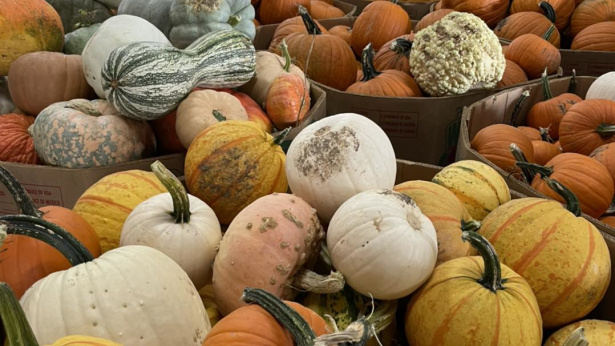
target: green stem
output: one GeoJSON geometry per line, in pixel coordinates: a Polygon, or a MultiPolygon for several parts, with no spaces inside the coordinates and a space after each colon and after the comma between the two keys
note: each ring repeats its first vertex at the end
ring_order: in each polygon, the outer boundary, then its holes
{"type": "Polygon", "coordinates": [[[576,71],[574,68],[572,71],[572,76],[570,84],[567,92],[570,93],[575,94],[576,92],[577,83],[576,76],[576,71]]]}
{"type": "Polygon", "coordinates": [[[377,71],[373,65],[374,53],[371,42],[362,50],[362,59],[361,59],[363,74],[361,81],[365,82],[370,80],[376,77],[382,73],[377,71]]]}
{"type": "Polygon", "coordinates": [[[545,68],[541,76],[541,81],[543,92],[544,97],[544,101],[546,101],[552,99],[553,97],[549,82],[547,75],[547,68],[545,68]]]}
{"type": "Polygon", "coordinates": [[[291,129],[291,127],[287,127],[286,129],[282,130],[279,134],[274,137],[273,144],[276,145],[281,145],[289,133],[291,129]]]}
{"type": "Polygon", "coordinates": [[[313,19],[309,14],[306,8],[299,4],[298,8],[298,12],[300,16],[301,16],[307,31],[309,35],[320,35],[323,33],[322,32],[316,23],[313,19]]]}
{"type": "Polygon", "coordinates": [[[413,42],[406,39],[401,38],[397,38],[391,43],[390,48],[392,50],[396,53],[398,54],[402,54],[408,58],[413,44],[413,42]]]}
{"type": "Polygon", "coordinates": [[[543,178],[551,189],[558,194],[564,198],[566,205],[566,209],[576,216],[578,217],[582,214],[581,210],[580,203],[577,197],[573,192],[563,185],[556,180],[543,176],[543,178]]]}
{"type": "Polygon", "coordinates": [[[320,275],[308,269],[302,268],[294,275],[293,282],[293,287],[297,288],[301,290],[321,294],[329,294],[336,293],[344,289],[345,283],[345,279],[341,273],[333,271],[327,276],[320,275]]]}
{"type": "Polygon", "coordinates": [[[19,214],[23,214],[35,217],[42,217],[43,213],[37,209],[32,200],[25,189],[9,171],[4,168],[5,167],[0,166],[0,182],[6,187],[16,203],[18,207],[19,214]]]}
{"type": "Polygon", "coordinates": [[[548,30],[544,33],[542,37],[543,39],[548,41],[555,30],[555,26],[553,25],[551,25],[548,30]]]}
{"type": "Polygon", "coordinates": [[[290,72],[290,68],[292,64],[292,60],[290,54],[288,50],[288,47],[285,41],[285,39],[284,38],[279,46],[282,56],[285,60],[285,64],[283,68],[284,71],[289,72],[290,72]]]}
{"type": "Polygon", "coordinates": [[[42,241],[52,246],[60,252],[69,262],[73,266],[94,260],[88,249],[82,244],[71,234],[60,226],[40,218],[26,215],[5,215],[0,217],[0,229],[7,234],[22,235],[42,241]]]}
{"type": "Polygon", "coordinates": [[[0,337],[0,345],[17,346],[37,346],[39,345],[20,304],[14,293],[6,283],[0,281],[0,330],[3,330],[6,337],[5,342],[0,337]]]}
{"type": "Polygon", "coordinates": [[[228,22],[227,20],[227,24],[232,25],[230,26],[234,27],[240,23],[242,18],[241,17],[240,15],[232,15],[231,17],[230,15],[228,22]]]}
{"type": "Polygon", "coordinates": [[[228,120],[227,119],[221,112],[217,110],[213,110],[212,113],[215,119],[220,122],[228,120]]]}
{"type": "Polygon", "coordinates": [[[514,107],[513,112],[511,116],[510,125],[515,126],[517,126],[517,119],[521,109],[524,103],[529,96],[529,91],[525,90],[527,91],[523,91],[516,103],[514,107]]]}
{"type": "Polygon", "coordinates": [[[575,329],[571,334],[566,340],[563,345],[564,346],[586,346],[590,345],[584,334],[584,328],[582,327],[578,327],[580,328],[575,329]]]}
{"type": "Polygon", "coordinates": [[[157,160],[150,166],[158,179],[167,189],[173,201],[173,211],[171,214],[175,219],[175,223],[181,224],[190,222],[191,213],[190,208],[190,204],[187,192],[182,184],[175,175],[166,168],[161,162],[157,160]]]}
{"type": "Polygon", "coordinates": [[[535,173],[528,167],[523,166],[526,164],[530,164],[524,154],[521,150],[515,143],[510,143],[509,149],[516,161],[516,165],[521,168],[525,179],[528,184],[532,184],[531,183],[535,175],[535,173]]]}
{"type": "Polygon", "coordinates": [[[611,124],[606,124],[602,123],[596,128],[596,132],[602,137],[609,137],[615,135],[615,125],[611,124]]]}
{"type": "Polygon", "coordinates": [[[544,177],[545,176],[549,176],[553,173],[553,169],[550,167],[543,166],[533,163],[525,162],[521,162],[517,161],[516,165],[523,169],[526,168],[531,172],[533,178],[536,174],[539,174],[544,177]]]}
{"type": "Polygon", "coordinates": [[[489,242],[489,241],[476,232],[470,232],[464,231],[462,234],[462,240],[467,241],[476,249],[483,259],[484,263],[484,270],[482,278],[478,280],[479,283],[494,293],[498,290],[503,289],[502,283],[500,262],[493,246],[489,242]]]}
{"type": "Polygon", "coordinates": [[[554,9],[550,4],[545,1],[542,1],[537,5],[545,12],[545,16],[553,23],[555,22],[556,18],[556,14],[554,9]]]}
{"type": "Polygon", "coordinates": [[[479,230],[481,226],[481,222],[476,220],[464,221],[462,219],[461,224],[461,230],[470,232],[471,231],[475,232],[479,230]]]}
{"type": "Polygon", "coordinates": [[[302,316],[275,296],[265,290],[256,288],[245,288],[241,300],[247,303],[254,303],[260,306],[279,322],[282,326],[288,330],[292,336],[297,346],[313,346],[316,335],[308,323],[304,320],[302,316]]]}

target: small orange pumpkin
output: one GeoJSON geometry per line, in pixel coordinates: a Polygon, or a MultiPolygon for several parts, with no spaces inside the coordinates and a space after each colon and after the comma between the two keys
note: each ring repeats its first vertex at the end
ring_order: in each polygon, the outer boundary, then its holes
{"type": "Polygon", "coordinates": [[[349,26],[343,25],[337,25],[328,30],[329,34],[340,37],[341,38],[350,45],[351,34],[352,30],[349,26]]]}
{"type": "Polygon", "coordinates": [[[615,183],[615,143],[610,143],[601,146],[594,150],[589,156],[594,159],[600,163],[605,167],[606,167],[615,183]]]}
{"type": "Polygon", "coordinates": [[[554,157],[561,153],[557,146],[552,143],[542,140],[533,140],[532,144],[534,151],[534,162],[540,165],[545,165],[554,157]]]}
{"type": "MultiPolygon", "coordinates": [[[[575,0],[544,0],[552,6],[556,15],[554,23],[558,30],[563,30],[567,27],[575,7],[575,0]]],[[[539,5],[540,2],[535,0],[513,0],[510,9],[511,14],[528,11],[539,12],[544,11],[539,5]]]]}
{"type": "Polygon", "coordinates": [[[506,61],[506,65],[504,73],[502,79],[497,83],[497,87],[506,87],[511,86],[522,83],[527,82],[528,80],[527,76],[522,68],[514,62],[507,59],[506,61]]]}
{"type": "Polygon", "coordinates": [[[569,108],[566,114],[562,119],[559,128],[559,139],[564,152],[573,152],[585,155],[589,155],[596,149],[602,145],[615,142],[615,102],[610,100],[602,99],[591,99],[578,102],[569,108]]]}
{"type": "Polygon", "coordinates": [[[600,51],[604,51],[615,52],[615,21],[609,21],[607,22],[603,22],[591,25],[580,31],[573,40],[571,46],[571,50],[600,51]]]}
{"type": "Polygon", "coordinates": [[[576,8],[572,16],[569,29],[572,36],[575,36],[584,29],[594,24],[601,23],[599,22],[615,21],[615,0],[587,0],[581,2],[576,8]]]}
{"type": "Polygon", "coordinates": [[[514,62],[520,66],[526,73],[529,79],[535,79],[540,77],[542,72],[546,67],[548,75],[555,73],[560,65],[561,61],[561,56],[560,51],[547,40],[551,35],[550,33],[554,31],[556,27],[552,26],[542,38],[533,34],[523,34],[512,41],[505,52],[506,59],[514,62]]]}
{"type": "Polygon", "coordinates": [[[340,9],[332,5],[322,1],[318,0],[311,0],[311,8],[310,13],[314,19],[320,20],[323,19],[328,19],[339,18],[344,17],[345,13],[340,9]]]}
{"type": "Polygon", "coordinates": [[[374,66],[375,69],[380,70],[395,69],[406,73],[410,75],[409,55],[414,37],[414,33],[409,35],[404,35],[394,39],[384,44],[378,51],[373,60],[374,66]]]}
{"type": "MultiPolygon", "coordinates": [[[[293,33],[308,33],[306,26],[301,16],[295,16],[294,18],[287,19],[278,25],[275,30],[274,35],[268,49],[271,52],[275,52],[277,48],[284,38],[293,33]]],[[[318,28],[322,34],[326,34],[329,32],[321,24],[316,21],[313,22],[318,28]]]]}
{"type": "Polygon", "coordinates": [[[361,56],[363,50],[367,44],[372,43],[373,49],[378,50],[387,42],[394,38],[398,37],[407,33],[410,20],[407,12],[394,1],[374,1],[365,7],[354,23],[351,38],[351,46],[356,56],[361,56]]]}
{"type": "Polygon", "coordinates": [[[531,163],[534,159],[533,147],[530,139],[519,129],[509,125],[503,124],[494,124],[480,130],[471,141],[471,147],[481,155],[506,172],[518,172],[519,168],[515,165],[516,161],[509,149],[511,144],[514,143],[518,145],[531,163]]]}
{"type": "Polygon", "coordinates": [[[309,11],[311,7],[311,0],[261,0],[259,9],[260,21],[263,25],[280,23],[287,19],[297,16],[297,10],[298,6],[304,6],[309,11]]]}
{"type": "MultiPolygon", "coordinates": [[[[544,0],[539,3],[540,8],[545,12],[545,15],[537,12],[527,11],[514,13],[500,21],[494,29],[494,33],[501,38],[511,40],[511,41],[524,34],[534,34],[538,36],[542,35],[548,30],[555,20],[555,13],[553,7],[544,0]]],[[[548,39],[556,48],[560,48],[560,33],[556,28],[548,39]]]]}
{"type": "Polygon", "coordinates": [[[479,17],[491,28],[492,28],[505,17],[509,6],[509,0],[442,0],[442,9],[452,9],[456,11],[471,13],[479,17]]]}
{"type": "Polygon", "coordinates": [[[518,126],[517,129],[521,130],[531,141],[540,140],[542,139],[541,134],[539,130],[535,128],[526,126],[518,126]]]}
{"type": "Polygon", "coordinates": [[[429,13],[419,20],[414,29],[415,33],[417,33],[423,29],[441,19],[450,13],[456,11],[448,8],[443,8],[445,9],[440,9],[429,13]]]}

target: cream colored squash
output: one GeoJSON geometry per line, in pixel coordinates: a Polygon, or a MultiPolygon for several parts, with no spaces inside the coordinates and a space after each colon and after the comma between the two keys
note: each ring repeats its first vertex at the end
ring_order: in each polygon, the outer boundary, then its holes
{"type": "Polygon", "coordinates": [[[82,53],[83,72],[88,83],[95,91],[99,98],[106,99],[102,86],[102,78],[101,73],[102,67],[108,55],[116,48],[133,42],[146,41],[165,43],[170,46],[171,44],[164,34],[153,25],[144,19],[136,16],[128,15],[116,15],[104,21],[85,46],[82,53]]]}
{"type": "Polygon", "coordinates": [[[385,133],[376,123],[361,115],[353,113],[342,113],[325,118],[307,126],[295,138],[288,149],[285,169],[291,191],[303,199],[316,209],[320,218],[325,222],[329,221],[339,206],[352,196],[363,191],[380,188],[393,189],[397,168],[394,150],[389,139],[385,133]]]}
{"type": "Polygon", "coordinates": [[[188,275],[197,289],[201,289],[207,284],[211,282],[213,261],[216,254],[216,249],[222,237],[220,224],[214,212],[207,204],[196,197],[187,194],[185,189],[178,179],[157,160],[151,167],[153,171],[169,192],[154,196],[141,203],[130,213],[123,226],[120,241],[120,246],[131,245],[144,245],[158,249],[177,262],[188,275]]]}
{"type": "Polygon", "coordinates": [[[225,92],[220,92],[213,90],[200,90],[193,92],[184,100],[180,104],[177,110],[176,121],[176,131],[179,139],[183,146],[187,149],[198,134],[209,127],[221,121],[230,120],[249,120],[248,115],[246,110],[238,99],[230,94],[225,92]]]}
{"type": "Polygon", "coordinates": [[[615,101],[615,71],[604,74],[597,78],[591,85],[588,90],[586,95],[586,99],[607,99],[615,101]]]}
{"type": "MultiPolygon", "coordinates": [[[[615,346],[615,323],[611,322],[612,321],[587,319],[570,324],[558,330],[549,337],[544,345],[545,346],[567,346],[566,341],[574,337],[579,338],[579,336],[574,334],[579,334],[578,328],[583,328],[583,338],[588,341],[590,346],[596,345],[605,346],[615,346]]],[[[578,345],[574,343],[571,345],[578,345]]]]}
{"type": "Polygon", "coordinates": [[[421,286],[429,277],[435,266],[438,253],[436,232],[432,223],[420,210],[411,198],[401,193],[385,189],[377,189],[362,192],[349,199],[337,210],[330,223],[327,232],[327,243],[333,266],[343,274],[348,284],[355,290],[365,295],[371,294],[375,299],[392,300],[407,296],[421,286]]]}

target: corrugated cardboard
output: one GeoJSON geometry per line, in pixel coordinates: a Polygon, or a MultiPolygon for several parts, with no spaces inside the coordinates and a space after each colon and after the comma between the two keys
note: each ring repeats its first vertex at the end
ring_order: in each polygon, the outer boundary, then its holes
{"type": "MultiPolygon", "coordinates": [[[[37,207],[48,205],[54,205],[72,208],[77,200],[84,191],[103,177],[116,172],[137,169],[149,171],[151,164],[158,159],[177,176],[183,176],[185,154],[175,154],[154,158],[150,158],[112,166],[82,169],[70,169],[51,166],[18,164],[19,163],[0,162],[2,166],[11,172],[26,189],[37,207]]],[[[323,118],[326,113],[326,93],[317,86],[311,86],[311,108],[302,123],[291,131],[281,146],[286,150],[295,136],[305,127],[313,122],[323,118]]],[[[0,183],[0,215],[17,213],[17,208],[12,197],[6,188],[0,183]]]]}
{"type": "MultiPolygon", "coordinates": [[[[397,3],[409,14],[410,19],[419,20],[431,11],[431,8],[439,1],[431,2],[426,2],[422,3],[414,2],[401,2],[401,1],[397,3]]],[[[358,16],[363,10],[363,9],[373,1],[359,0],[343,0],[343,1],[356,6],[356,11],[355,15],[358,16]]]]}
{"type": "Polygon", "coordinates": [[[566,49],[560,49],[561,57],[561,65],[565,75],[572,75],[572,70],[575,70],[577,76],[594,76],[598,77],[605,73],[615,71],[615,52],[578,51],[574,51],[566,49]]]}
{"type": "MultiPolygon", "coordinates": [[[[397,160],[397,173],[396,184],[411,180],[424,180],[429,181],[443,168],[437,166],[401,160],[397,160]]],[[[602,320],[615,321],[615,309],[613,309],[615,302],[615,275],[611,275],[611,279],[609,287],[603,299],[599,304],[586,318],[600,319],[602,320]]],[[[609,228],[605,228],[598,227],[609,249],[611,262],[615,265],[615,231],[609,228]]],[[[522,198],[526,196],[522,194],[511,190],[512,199],[522,198]]],[[[544,334],[551,333],[549,331],[544,334]]]]}

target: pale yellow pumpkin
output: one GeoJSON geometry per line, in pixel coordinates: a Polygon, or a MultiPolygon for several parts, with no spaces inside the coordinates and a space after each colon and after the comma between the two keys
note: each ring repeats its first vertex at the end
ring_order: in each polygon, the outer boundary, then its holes
{"type": "Polygon", "coordinates": [[[584,335],[590,346],[596,345],[597,346],[615,346],[615,323],[610,321],[598,320],[581,320],[561,328],[548,338],[544,346],[564,346],[565,342],[576,329],[582,327],[584,330],[584,335]]]}

